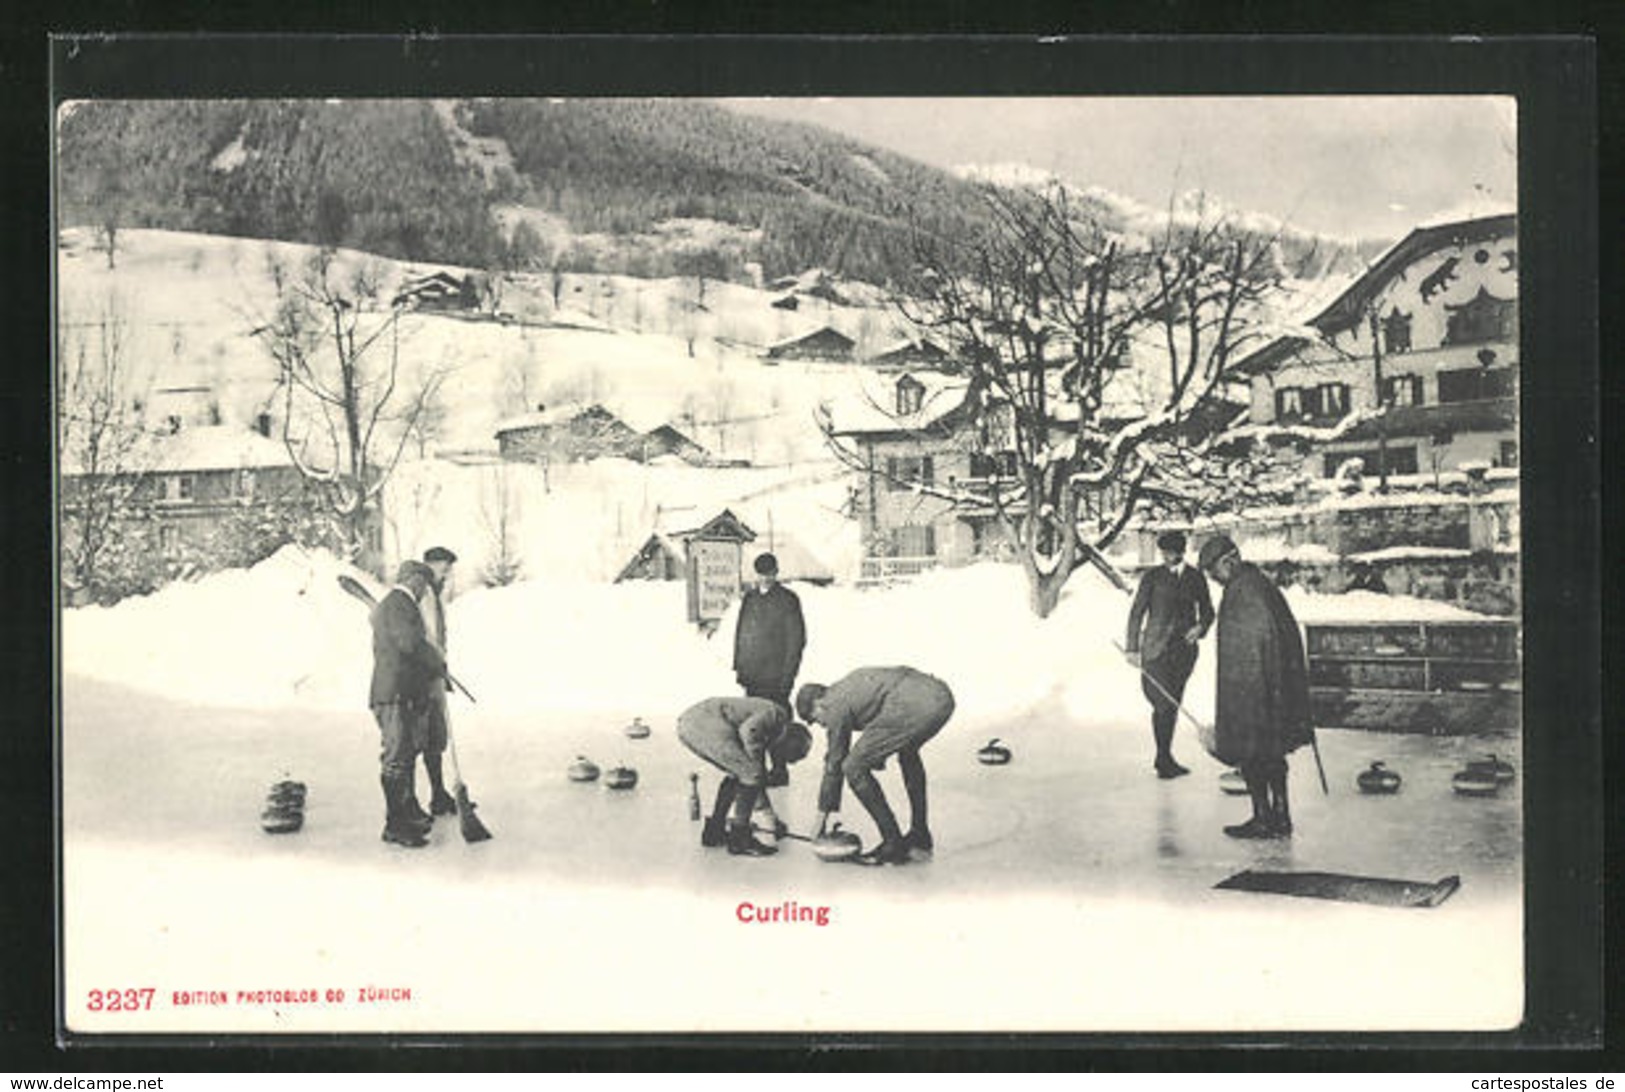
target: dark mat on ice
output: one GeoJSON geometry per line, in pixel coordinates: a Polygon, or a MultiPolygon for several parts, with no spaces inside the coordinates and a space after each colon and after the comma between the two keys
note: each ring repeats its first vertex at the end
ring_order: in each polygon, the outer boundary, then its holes
{"type": "Polygon", "coordinates": [[[1439,905],[1460,887],[1460,877],[1452,874],[1432,883],[1314,871],[1282,872],[1244,870],[1216,884],[1216,889],[1223,889],[1335,900],[1386,906],[1431,908],[1439,905]]]}

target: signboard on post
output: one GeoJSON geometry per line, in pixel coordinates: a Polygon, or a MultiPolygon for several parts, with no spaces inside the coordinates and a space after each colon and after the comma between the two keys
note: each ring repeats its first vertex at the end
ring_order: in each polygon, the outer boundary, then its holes
{"type": "Polygon", "coordinates": [[[693,539],[688,542],[690,620],[703,624],[714,624],[719,621],[740,590],[741,542],[718,539],[693,539]]]}
{"type": "Polygon", "coordinates": [[[714,627],[740,592],[742,549],[744,543],[755,539],[755,534],[727,509],[702,526],[684,537],[687,566],[689,620],[705,628],[714,627]]]}

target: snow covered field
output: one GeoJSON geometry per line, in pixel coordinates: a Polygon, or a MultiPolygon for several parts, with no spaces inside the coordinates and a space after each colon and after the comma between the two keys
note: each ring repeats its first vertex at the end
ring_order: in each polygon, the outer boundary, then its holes
{"type": "MultiPolygon", "coordinates": [[[[336,588],[337,562],[288,549],[250,571],[221,574],[115,606],[66,611],[62,633],[64,929],[68,1024],[79,1031],[300,1031],[1390,1029],[1507,1028],[1522,1009],[1521,781],[1494,800],[1454,797],[1448,779],[1464,758],[1493,751],[1518,763],[1517,739],[1437,739],[1323,730],[1319,738],[1332,793],[1322,797],[1308,753],[1294,755],[1292,778],[1298,833],[1289,844],[1235,843],[1219,831],[1247,807],[1216,789],[1219,771],[1182,723],[1175,749],[1195,773],[1174,783],[1152,777],[1147,707],[1114,649],[1127,601],[1093,574],[1080,571],[1050,620],[1031,618],[1016,569],[991,565],[934,573],[898,589],[800,588],[811,636],[801,680],[826,681],[859,664],[906,662],[943,676],[959,697],[957,716],[925,752],[938,850],[933,863],[879,871],[821,863],[795,841],[766,861],[702,850],[685,808],[690,770],[709,794],[716,778],[675,741],[674,716],[701,696],[731,692],[729,618],[711,641],[684,623],[684,586],[541,579],[460,594],[449,608],[454,667],[480,702],[453,701],[464,774],[495,839],[470,847],[444,819],[426,850],[404,851],[378,841],[377,733],[364,704],[370,657],[365,611],[336,588]],[[1327,870],[1430,881],[1459,873],[1463,888],[1436,910],[1401,910],[1213,890],[1214,883],[1244,868],[1327,870]],[[266,786],[287,775],[309,783],[306,829],[275,838],[257,828],[266,786]],[[640,770],[630,793],[567,782],[564,768],[578,754],[640,770]],[[830,907],[829,925],[740,922],[740,904],[777,906],[830,907]],[[1353,777],[1381,757],[1407,778],[1397,797],[1360,797],[1353,777]],[[152,1007],[135,1013],[90,1010],[91,990],[152,986],[152,1007]],[[996,735],[1016,754],[1007,768],[979,766],[974,751],[996,735]],[[655,728],[649,740],[629,741],[620,730],[636,714],[655,728]]],[[[1300,618],[1458,616],[1442,604],[1366,595],[1292,598],[1300,618]]],[[[811,823],[821,744],[779,799],[793,830],[811,823]]],[[[1192,712],[1211,716],[1212,642],[1189,687],[1192,712]]],[[[844,822],[870,837],[861,809],[849,800],[844,822]]],[[[881,780],[901,803],[895,770],[881,780]]]]}

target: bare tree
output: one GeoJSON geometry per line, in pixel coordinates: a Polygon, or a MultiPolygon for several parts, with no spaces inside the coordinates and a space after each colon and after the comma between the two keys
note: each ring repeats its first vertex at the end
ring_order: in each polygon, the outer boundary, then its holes
{"type": "Polygon", "coordinates": [[[141,374],[134,360],[128,324],[117,301],[109,296],[99,317],[87,322],[64,315],[58,329],[58,453],[63,479],[62,563],[67,584],[94,596],[101,584],[105,554],[117,544],[119,521],[129,514],[149,469],[150,451],[141,413],[151,379],[141,374]]]}
{"type": "Polygon", "coordinates": [[[323,248],[293,270],[273,257],[268,263],[275,290],[274,314],[251,331],[279,367],[279,390],[284,400],[283,438],[292,460],[306,480],[316,486],[338,543],[348,556],[375,571],[382,564],[375,531],[380,525],[381,494],[440,381],[438,373],[414,381],[404,373],[400,358],[401,315],[398,309],[379,310],[380,283],[374,267],[363,264],[346,273],[339,268],[334,250],[323,248]]]}
{"type": "MultiPolygon", "coordinates": [[[[1173,218],[1155,239],[1117,233],[1059,185],[1041,193],[986,188],[990,229],[966,240],[915,235],[917,274],[896,299],[907,321],[950,346],[969,382],[965,406],[984,450],[1007,458],[1005,469],[971,488],[911,483],[914,488],[965,506],[990,507],[1027,573],[1031,607],[1042,618],[1052,611],[1071,572],[1091,562],[1121,585],[1122,579],[1100,555],[1137,514],[1176,512],[1192,515],[1283,489],[1286,472],[1296,468],[1267,442],[1228,431],[1245,407],[1227,397],[1238,378],[1231,367],[1267,329],[1269,298],[1282,279],[1275,242],[1218,220],[1173,218]],[[1138,397],[1124,402],[1122,393],[1137,388],[1138,397]]],[[[852,448],[836,442],[825,422],[833,447],[850,464],[876,474],[852,448]]]]}
{"type": "Polygon", "coordinates": [[[514,468],[511,464],[499,463],[482,484],[479,496],[480,522],[486,534],[488,550],[481,572],[482,583],[489,587],[507,586],[520,578],[524,571],[518,534],[521,518],[518,487],[513,480],[514,468]]]}

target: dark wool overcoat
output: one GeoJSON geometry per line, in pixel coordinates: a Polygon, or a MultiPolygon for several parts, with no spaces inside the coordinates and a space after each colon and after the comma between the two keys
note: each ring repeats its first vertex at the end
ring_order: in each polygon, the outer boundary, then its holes
{"type": "Polygon", "coordinates": [[[1217,615],[1217,690],[1212,755],[1230,766],[1280,758],[1311,740],[1308,680],[1303,643],[1295,618],[1279,589],[1255,566],[1241,562],[1225,589],[1217,615]]]}
{"type": "Polygon", "coordinates": [[[1170,647],[1185,645],[1185,633],[1198,626],[1204,635],[1214,622],[1214,612],[1206,580],[1197,568],[1183,565],[1177,575],[1164,565],[1148,571],[1141,579],[1132,604],[1127,625],[1127,651],[1141,653],[1145,663],[1159,659],[1170,647]]]}
{"type": "Polygon", "coordinates": [[[372,616],[374,665],[369,694],[369,704],[375,706],[398,702],[424,706],[438,681],[445,675],[444,659],[427,638],[424,621],[417,602],[400,586],[390,590],[374,610],[372,616]]]}
{"type": "Polygon", "coordinates": [[[736,631],[733,664],[737,680],[741,686],[754,691],[785,693],[792,687],[801,662],[806,639],[804,621],[799,598],[783,585],[775,583],[764,592],[748,588],[742,599],[736,631]]]}

